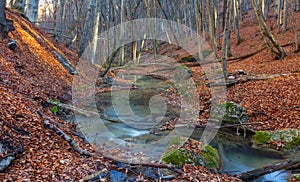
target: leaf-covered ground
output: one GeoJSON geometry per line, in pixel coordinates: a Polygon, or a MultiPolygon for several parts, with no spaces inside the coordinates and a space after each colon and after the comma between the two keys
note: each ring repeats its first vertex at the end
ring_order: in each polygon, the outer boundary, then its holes
{"type": "MultiPolygon", "coordinates": [[[[93,147],[70,133],[66,129],[75,129],[71,123],[67,124],[53,115],[50,107],[43,108],[45,101],[50,98],[67,102],[71,102],[71,91],[72,77],[65,68],[60,65],[53,51],[58,51],[72,62],[74,67],[78,61],[78,57],[73,53],[51,39],[51,37],[15,13],[8,12],[8,18],[14,20],[15,31],[9,33],[10,39],[1,38],[0,47],[0,140],[7,140],[22,141],[24,146],[23,153],[18,155],[16,160],[5,171],[0,174],[0,181],[74,181],[103,168],[109,168],[112,162],[97,155],[88,158],[81,156],[72,149],[69,144],[54,132],[44,127],[42,118],[35,111],[40,110],[59,123],[63,124],[63,129],[83,148],[94,154],[93,147]],[[18,47],[15,52],[6,47],[11,39],[17,40],[18,47]]],[[[290,75],[269,79],[238,84],[230,88],[228,94],[228,99],[240,103],[250,112],[250,122],[261,122],[265,124],[250,126],[257,130],[275,130],[281,128],[295,128],[300,129],[300,82],[300,53],[293,53],[293,45],[285,47],[288,57],[280,61],[272,59],[270,52],[266,49],[251,57],[241,60],[230,61],[228,65],[230,73],[242,69],[251,74],[272,74],[277,73],[290,75]]],[[[255,20],[248,18],[242,22],[241,36],[245,40],[239,45],[233,45],[232,54],[236,57],[259,49],[264,45],[255,20]]],[[[222,175],[218,175],[202,167],[197,167],[186,165],[183,170],[186,173],[178,177],[175,181],[238,181],[238,179],[222,175]]],[[[198,87],[201,108],[204,112],[200,115],[200,119],[206,119],[208,114],[210,94],[203,78],[201,67],[192,67],[194,80],[198,87]]],[[[292,43],[294,35],[291,28],[286,34],[275,34],[282,44],[292,43]]],[[[178,50],[178,59],[186,56],[186,52],[178,50]]],[[[235,37],[233,33],[233,42],[235,37]]]]}

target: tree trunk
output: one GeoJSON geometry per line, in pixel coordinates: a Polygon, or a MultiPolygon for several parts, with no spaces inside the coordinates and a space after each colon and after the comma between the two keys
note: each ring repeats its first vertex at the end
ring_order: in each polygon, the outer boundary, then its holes
{"type": "Polygon", "coordinates": [[[60,41],[61,36],[62,32],[62,25],[64,21],[65,8],[66,0],[61,0],[60,3],[59,12],[56,19],[56,23],[54,32],[54,36],[57,41],[60,41]]]}
{"type": "Polygon", "coordinates": [[[91,0],[90,2],[90,6],[89,8],[87,17],[85,26],[83,38],[82,38],[79,51],[78,54],[80,57],[84,52],[85,50],[89,40],[91,32],[92,32],[92,24],[94,17],[96,4],[96,0],[91,0]]]}
{"type": "Polygon", "coordinates": [[[96,17],[95,15],[94,24],[93,33],[91,47],[91,64],[94,65],[95,63],[95,61],[96,57],[95,57],[97,49],[98,38],[99,28],[100,16],[101,12],[101,8],[102,4],[101,5],[101,0],[97,0],[96,17]]]}
{"type": "Polygon", "coordinates": [[[18,10],[19,12],[24,13],[25,6],[26,2],[26,0],[11,0],[10,2],[10,6],[18,10]]]}
{"type": "Polygon", "coordinates": [[[227,40],[226,45],[226,57],[228,58],[232,56],[231,51],[231,33],[233,18],[232,13],[233,15],[233,3],[235,2],[229,3],[230,6],[227,7],[227,8],[229,12],[228,23],[228,28],[226,42],[227,40]]]}
{"type": "Polygon", "coordinates": [[[209,22],[209,28],[211,44],[213,51],[215,55],[216,57],[217,55],[217,50],[216,46],[217,48],[215,37],[215,24],[213,12],[214,10],[214,1],[209,0],[205,1],[207,2],[207,6],[209,22]]]}
{"type": "Polygon", "coordinates": [[[222,55],[222,61],[223,73],[225,80],[228,80],[227,66],[226,63],[226,48],[227,40],[229,37],[230,32],[229,31],[229,24],[230,16],[229,18],[230,14],[231,8],[230,9],[231,4],[230,2],[232,1],[228,0],[226,6],[227,6],[227,10],[224,15],[225,17],[224,27],[223,38],[222,55]]]}
{"type": "MultiPolygon", "coordinates": [[[[121,0],[120,19],[120,23],[123,23],[124,21],[124,19],[126,15],[126,2],[125,0],[121,0]]],[[[122,46],[120,52],[120,60],[119,65],[122,66],[124,65],[125,61],[125,51],[124,47],[126,46],[122,46]]],[[[123,37],[125,37],[125,33],[127,33],[123,30],[123,26],[121,26],[120,33],[120,40],[123,40],[123,37]]]]}
{"type": "Polygon", "coordinates": [[[254,10],[259,23],[262,35],[264,38],[268,47],[269,47],[271,51],[275,56],[276,58],[281,60],[282,59],[286,56],[286,54],[282,47],[280,45],[270,32],[268,27],[263,16],[262,15],[260,10],[256,2],[256,0],[251,0],[252,4],[254,10]]]}
{"type": "Polygon", "coordinates": [[[280,33],[281,22],[282,16],[281,17],[282,9],[282,5],[281,0],[278,0],[276,1],[277,5],[277,29],[278,29],[277,33],[280,33]]]}
{"type": "Polygon", "coordinates": [[[288,9],[289,5],[288,0],[284,0],[284,8],[283,13],[284,11],[283,24],[283,32],[286,32],[288,28],[287,25],[288,27],[288,9]]]}
{"type": "MultiPolygon", "coordinates": [[[[297,26],[297,22],[295,18],[294,11],[292,11],[292,15],[293,29],[295,33],[295,52],[299,52],[299,45],[298,38],[299,40],[298,35],[297,26]]],[[[296,7],[296,4],[295,5],[296,7]]]]}
{"type": "Polygon", "coordinates": [[[25,14],[29,20],[29,21],[33,22],[37,22],[36,21],[38,17],[38,12],[39,0],[26,0],[25,9],[25,14]]]}
{"type": "Polygon", "coordinates": [[[6,5],[6,0],[0,0],[0,31],[3,36],[6,37],[8,33],[9,32],[14,30],[13,22],[11,20],[7,20],[6,17],[5,9],[6,5]]]}
{"type": "Polygon", "coordinates": [[[195,18],[196,24],[196,31],[198,32],[195,32],[199,35],[197,37],[198,41],[197,39],[198,43],[198,54],[200,61],[203,61],[204,59],[202,53],[202,44],[200,36],[200,26],[199,22],[200,24],[199,14],[200,16],[198,8],[199,7],[198,0],[194,0],[195,7],[195,11],[196,19],[195,18]]]}
{"type": "Polygon", "coordinates": [[[234,17],[235,27],[237,39],[237,43],[238,45],[242,42],[242,38],[240,37],[239,24],[239,9],[238,11],[239,7],[239,3],[238,0],[234,0],[234,17]]]}

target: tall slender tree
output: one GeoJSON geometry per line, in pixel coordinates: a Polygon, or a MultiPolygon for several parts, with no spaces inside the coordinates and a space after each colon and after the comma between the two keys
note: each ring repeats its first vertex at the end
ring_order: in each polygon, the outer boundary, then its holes
{"type": "Polygon", "coordinates": [[[278,59],[283,59],[286,55],[285,51],[271,33],[267,25],[264,17],[263,17],[258,4],[256,1],[257,0],[251,0],[252,4],[254,10],[259,23],[261,32],[263,37],[264,38],[267,45],[271,51],[275,56],[278,59]]]}
{"type": "Polygon", "coordinates": [[[91,35],[92,29],[92,25],[94,17],[96,5],[96,0],[91,0],[90,2],[90,6],[88,11],[88,15],[87,15],[85,27],[84,32],[84,34],[81,41],[78,53],[79,57],[80,56],[83,54],[85,49],[86,49],[89,39],[91,35]]]}
{"type": "Polygon", "coordinates": [[[66,0],[60,0],[59,13],[57,15],[56,20],[56,24],[54,32],[54,35],[55,39],[59,41],[61,37],[63,24],[64,21],[65,9],[66,0]]]}

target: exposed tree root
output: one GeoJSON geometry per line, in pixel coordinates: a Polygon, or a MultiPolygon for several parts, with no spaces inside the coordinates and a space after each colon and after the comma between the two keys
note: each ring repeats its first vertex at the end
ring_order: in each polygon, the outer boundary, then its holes
{"type": "Polygon", "coordinates": [[[77,145],[75,141],[74,141],[66,134],[62,130],[50,123],[52,119],[47,116],[42,112],[41,111],[37,111],[39,115],[43,117],[45,119],[44,122],[45,127],[52,129],[54,131],[65,140],[66,140],[75,151],[84,156],[90,157],[92,155],[87,151],[82,149],[77,145]]]}

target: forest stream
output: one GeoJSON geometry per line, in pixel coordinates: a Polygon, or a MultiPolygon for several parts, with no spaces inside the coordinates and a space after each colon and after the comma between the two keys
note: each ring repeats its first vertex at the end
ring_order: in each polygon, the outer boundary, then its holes
{"type": "MultiPolygon", "coordinates": [[[[150,143],[168,135],[168,131],[158,132],[158,134],[150,134],[153,128],[149,127],[142,128],[135,128],[123,122],[124,120],[128,121],[128,116],[117,113],[112,105],[111,98],[112,93],[106,92],[96,96],[97,106],[101,106],[102,109],[101,114],[106,119],[102,119],[103,124],[98,126],[95,124],[100,118],[89,118],[91,125],[80,131],[82,131],[87,137],[94,137],[96,132],[101,133],[101,138],[105,138],[107,140],[114,140],[114,145],[118,144],[122,145],[125,141],[130,143],[150,143]],[[105,126],[106,130],[103,130],[103,126],[105,126]]],[[[237,174],[269,164],[273,162],[280,161],[282,157],[273,154],[264,152],[251,148],[251,142],[249,137],[238,136],[235,131],[229,130],[220,130],[210,144],[217,149],[222,159],[222,165],[221,172],[230,174],[231,175],[237,174]]],[[[130,106],[135,115],[142,117],[144,117],[150,114],[148,103],[151,97],[167,90],[170,86],[163,80],[149,76],[137,76],[135,79],[135,89],[130,90],[129,98],[130,100],[130,106]]],[[[290,175],[290,171],[279,171],[265,175],[255,181],[271,181],[281,182],[289,180],[290,175]]],[[[171,120],[179,116],[180,109],[173,107],[169,108],[168,104],[168,108],[162,121],[166,121],[171,120]]],[[[128,180],[131,177],[114,170],[110,172],[110,177],[112,181],[128,180]]],[[[196,140],[200,139],[202,135],[203,129],[195,129],[191,137],[196,140]]],[[[121,96],[116,100],[126,99],[119,91],[114,91],[114,97],[121,96]]],[[[155,178],[155,172],[145,168],[149,178],[155,178]]],[[[76,116],[76,120],[86,120],[81,116],[76,116]]],[[[127,105],[123,107],[129,107],[127,105]]]]}

